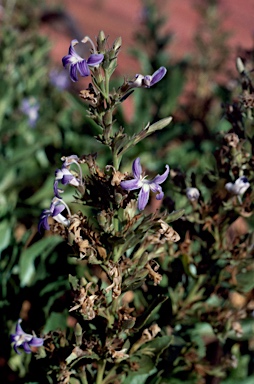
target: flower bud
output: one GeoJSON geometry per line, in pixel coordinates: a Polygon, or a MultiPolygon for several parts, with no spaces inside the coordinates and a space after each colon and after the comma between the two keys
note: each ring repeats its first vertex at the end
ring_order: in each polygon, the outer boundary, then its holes
{"type": "Polygon", "coordinates": [[[97,47],[99,52],[101,53],[105,53],[106,43],[106,39],[105,35],[103,31],[100,31],[97,38],[97,47]]]}
{"type": "Polygon", "coordinates": [[[80,324],[78,323],[76,323],[75,328],[75,333],[76,345],[79,346],[82,344],[82,329],[80,324]]]}
{"type": "Polygon", "coordinates": [[[186,195],[189,201],[194,202],[198,200],[200,195],[200,193],[198,189],[193,187],[189,188],[187,188],[186,193],[186,195]]]}
{"type": "Polygon", "coordinates": [[[122,44],[122,39],[123,38],[119,37],[114,41],[113,45],[112,49],[113,49],[116,55],[118,54],[122,44]]]}
{"type": "Polygon", "coordinates": [[[245,67],[241,58],[239,56],[236,60],[236,66],[239,73],[242,74],[245,72],[245,67]]]}

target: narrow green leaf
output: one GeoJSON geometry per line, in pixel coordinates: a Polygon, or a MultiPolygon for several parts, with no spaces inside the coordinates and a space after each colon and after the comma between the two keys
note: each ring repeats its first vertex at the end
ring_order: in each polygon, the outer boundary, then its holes
{"type": "Polygon", "coordinates": [[[19,274],[21,287],[28,286],[32,285],[33,283],[35,272],[36,274],[34,263],[35,259],[39,256],[47,257],[58,244],[63,241],[61,237],[53,236],[51,237],[43,238],[28,248],[24,250],[21,254],[19,264],[19,269],[20,267],[19,274]]]}

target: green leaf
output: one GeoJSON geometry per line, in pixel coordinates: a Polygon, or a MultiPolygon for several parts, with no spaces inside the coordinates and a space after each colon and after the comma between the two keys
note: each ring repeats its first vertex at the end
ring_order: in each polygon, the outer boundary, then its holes
{"type": "Polygon", "coordinates": [[[118,155],[121,156],[128,150],[133,147],[142,140],[153,133],[164,128],[168,125],[169,125],[172,120],[172,117],[168,117],[160,120],[150,126],[149,122],[139,133],[135,134],[131,137],[130,136],[123,149],[118,152],[118,155]]]}
{"type": "Polygon", "coordinates": [[[21,287],[27,286],[31,286],[34,282],[34,277],[36,273],[34,262],[37,257],[40,256],[44,258],[48,256],[57,245],[63,241],[61,237],[55,236],[49,236],[51,237],[44,238],[40,240],[28,248],[24,250],[21,254],[19,264],[19,271],[20,283],[21,287]]]}
{"type": "Polygon", "coordinates": [[[60,330],[65,330],[67,327],[67,322],[68,312],[67,310],[62,313],[60,313],[52,312],[49,317],[48,317],[44,328],[43,331],[45,334],[53,330],[62,329],[60,330]]]}
{"type": "Polygon", "coordinates": [[[163,303],[169,298],[163,295],[158,295],[158,296],[150,305],[147,309],[141,316],[137,318],[137,320],[135,324],[135,331],[136,331],[143,327],[149,319],[155,313],[159,310],[159,306],[163,303]]]}
{"type": "Polygon", "coordinates": [[[131,357],[131,363],[136,363],[138,367],[138,371],[128,371],[128,376],[124,379],[124,384],[144,384],[149,376],[156,372],[156,369],[152,360],[149,356],[143,355],[141,357],[136,355],[135,357],[135,355],[131,357]]]}
{"type": "Polygon", "coordinates": [[[185,210],[183,209],[179,209],[181,210],[174,211],[167,215],[164,220],[165,220],[165,222],[169,223],[177,220],[184,215],[185,210]]]}
{"type": "Polygon", "coordinates": [[[165,335],[166,336],[157,337],[153,340],[144,344],[140,349],[140,353],[142,353],[142,350],[151,350],[151,352],[155,358],[155,364],[157,364],[159,358],[165,349],[167,349],[172,342],[173,338],[173,336],[169,336],[165,335]]]}
{"type": "Polygon", "coordinates": [[[7,220],[2,220],[4,221],[0,222],[0,253],[6,248],[7,248],[10,242],[11,238],[11,234],[12,230],[10,222],[7,220]]]}

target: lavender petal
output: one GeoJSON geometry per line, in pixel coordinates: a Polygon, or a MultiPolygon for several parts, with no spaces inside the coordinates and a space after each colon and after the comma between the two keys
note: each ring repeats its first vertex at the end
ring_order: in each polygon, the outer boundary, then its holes
{"type": "Polygon", "coordinates": [[[104,57],[104,55],[102,54],[93,54],[88,58],[87,63],[90,66],[94,66],[98,65],[103,61],[104,57]]]}
{"type": "Polygon", "coordinates": [[[135,178],[140,179],[140,177],[142,173],[142,168],[140,162],[140,158],[138,158],[134,160],[132,167],[132,171],[135,178]]]}
{"type": "Polygon", "coordinates": [[[122,181],[120,184],[120,186],[125,190],[134,190],[138,189],[143,185],[140,185],[140,181],[136,179],[133,179],[131,180],[122,181]]]}
{"type": "Polygon", "coordinates": [[[162,183],[167,179],[169,172],[170,169],[168,165],[164,166],[166,167],[166,171],[161,175],[158,174],[151,182],[151,183],[156,184],[160,184],[162,183]]]}
{"type": "Polygon", "coordinates": [[[75,64],[71,64],[70,67],[70,77],[73,82],[74,82],[78,81],[77,72],[77,63],[75,64]]]}
{"type": "Polygon", "coordinates": [[[28,342],[24,342],[22,345],[24,350],[27,354],[30,354],[31,352],[31,348],[30,350],[29,343],[28,342]]]}
{"type": "Polygon", "coordinates": [[[139,193],[138,200],[138,208],[141,212],[145,208],[148,202],[149,198],[149,194],[150,188],[146,188],[148,187],[147,183],[143,188],[142,187],[139,193]]]}
{"type": "Polygon", "coordinates": [[[86,60],[83,60],[77,63],[77,68],[79,72],[82,77],[86,77],[90,75],[90,71],[87,63],[86,60]]]}
{"type": "Polygon", "coordinates": [[[44,340],[42,338],[34,337],[29,342],[30,347],[31,346],[38,347],[43,345],[44,340]]]}
{"type": "Polygon", "coordinates": [[[161,67],[152,75],[151,86],[160,81],[165,75],[167,71],[165,67],[161,67]]]}

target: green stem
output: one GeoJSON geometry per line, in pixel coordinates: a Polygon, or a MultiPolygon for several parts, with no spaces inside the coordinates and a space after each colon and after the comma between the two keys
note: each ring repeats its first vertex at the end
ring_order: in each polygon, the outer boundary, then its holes
{"type": "Polygon", "coordinates": [[[97,375],[95,384],[102,384],[103,382],[103,378],[106,365],[106,360],[103,360],[99,362],[98,365],[97,375]]]}
{"type": "Polygon", "coordinates": [[[104,379],[102,383],[103,384],[110,384],[111,381],[112,383],[112,379],[115,374],[116,367],[114,366],[108,373],[104,379]]]}
{"type": "Polygon", "coordinates": [[[114,149],[112,154],[113,158],[113,165],[116,171],[118,171],[121,160],[121,156],[119,156],[115,153],[114,149]]]}
{"type": "Polygon", "coordinates": [[[108,103],[109,99],[109,79],[108,72],[109,71],[105,70],[105,92],[106,100],[108,103]]]}
{"type": "Polygon", "coordinates": [[[88,384],[87,377],[86,378],[86,373],[84,372],[82,372],[79,376],[81,380],[81,383],[84,384],[88,384]]]}

